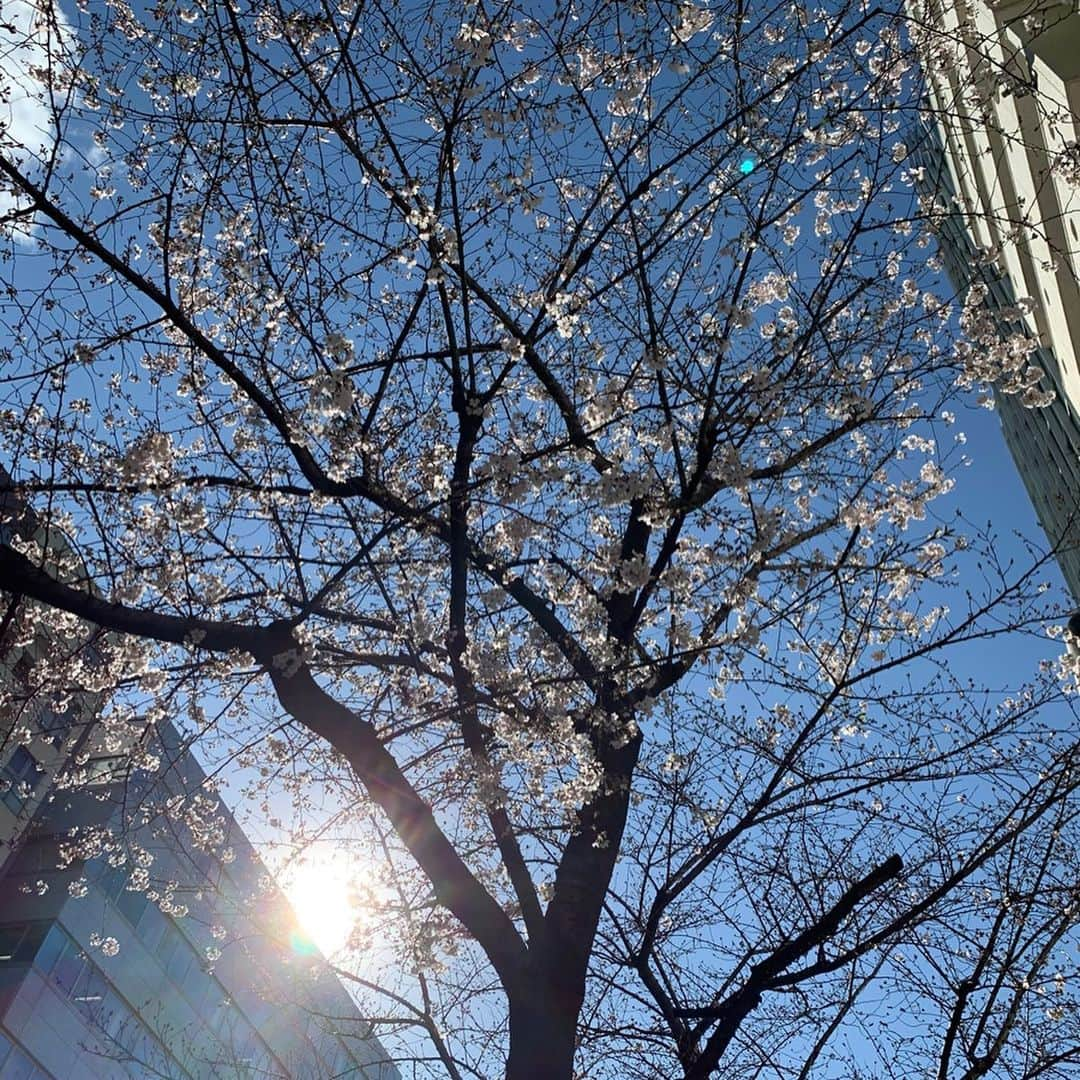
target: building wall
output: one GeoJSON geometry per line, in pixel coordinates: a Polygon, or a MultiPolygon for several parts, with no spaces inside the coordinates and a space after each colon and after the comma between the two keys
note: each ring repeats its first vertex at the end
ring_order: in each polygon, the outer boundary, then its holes
{"type": "MultiPolygon", "coordinates": [[[[398,1074],[344,988],[314,948],[292,949],[297,927],[292,911],[233,818],[207,791],[207,778],[177,731],[168,723],[151,730],[139,723],[119,738],[125,753],[117,755],[117,734],[97,723],[101,694],[71,694],[62,709],[47,687],[51,661],[74,656],[86,664],[101,663],[93,628],[54,616],[31,633],[19,620],[25,609],[0,595],[0,805],[0,1079],[173,1077],[183,1080],[322,1080],[327,1077],[396,1080],[398,1074]],[[198,844],[185,808],[199,798],[214,827],[215,843],[198,844]],[[163,767],[153,775],[128,769],[133,759],[160,759],[163,767]],[[93,845],[70,851],[75,840],[93,845]]],[[[39,551],[60,578],[73,581],[85,576],[79,556],[63,536],[42,531],[33,515],[8,493],[0,496],[0,543],[19,542],[39,551]]]]}
{"type": "MultiPolygon", "coordinates": [[[[54,793],[57,777],[76,754],[94,755],[94,725],[101,706],[100,694],[73,693],[63,702],[41,690],[50,663],[77,654],[87,663],[95,663],[97,631],[74,620],[49,619],[43,628],[28,636],[22,621],[29,602],[22,600],[15,604],[5,595],[0,593],[0,614],[3,618],[3,632],[0,636],[0,873],[18,847],[23,834],[46,799],[54,793]]],[[[41,549],[62,575],[77,573],[83,566],[66,538],[54,530],[46,534],[27,514],[13,522],[0,515],[0,542],[17,536],[41,549]]],[[[0,919],[3,914],[4,893],[0,887],[0,919]]]]}
{"type": "Polygon", "coordinates": [[[990,288],[989,302],[1004,333],[1020,329],[1040,344],[1032,359],[1043,369],[1057,399],[1048,409],[1027,409],[1012,395],[996,393],[1004,436],[1074,598],[1080,603],[1080,229],[1080,116],[1080,17],[1073,5],[1043,0],[915,0],[908,11],[930,31],[923,34],[930,110],[936,122],[933,137],[921,141],[920,154],[936,189],[953,211],[940,230],[943,258],[953,284],[962,294],[976,279],[990,288]],[[950,45],[947,64],[936,59],[932,52],[938,40],[950,45]],[[1030,313],[1019,317],[1010,311],[1021,297],[1029,301],[1030,313]]]}
{"type": "Polygon", "coordinates": [[[99,790],[65,795],[22,847],[6,880],[9,901],[0,931],[0,1028],[50,1076],[92,1076],[103,1061],[103,1077],[158,1075],[190,1080],[351,1077],[357,1080],[394,1080],[398,1075],[347,993],[315,951],[289,947],[296,920],[280,892],[267,885],[267,872],[231,817],[223,810],[224,840],[234,857],[228,864],[196,848],[176,808],[176,797],[199,790],[206,778],[173,729],[158,732],[163,758],[171,764],[164,776],[99,790]],[[107,818],[119,841],[99,857],[58,870],[58,850],[73,825],[93,823],[107,818]],[[130,889],[133,857],[150,864],[150,889],[130,889]],[[127,809],[147,819],[133,828],[111,800],[122,793],[127,809]],[[23,942],[4,953],[3,941],[19,939],[23,942]],[[100,945],[114,939],[118,952],[100,945]]]}

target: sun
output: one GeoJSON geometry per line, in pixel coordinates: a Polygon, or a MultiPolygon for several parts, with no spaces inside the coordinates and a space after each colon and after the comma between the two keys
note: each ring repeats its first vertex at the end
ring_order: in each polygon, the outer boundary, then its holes
{"type": "Polygon", "coordinates": [[[282,886],[295,914],[299,932],[291,935],[291,944],[297,952],[311,951],[312,944],[327,957],[332,957],[343,949],[361,914],[355,902],[355,868],[342,852],[317,852],[307,853],[291,863],[283,874],[282,886]]]}

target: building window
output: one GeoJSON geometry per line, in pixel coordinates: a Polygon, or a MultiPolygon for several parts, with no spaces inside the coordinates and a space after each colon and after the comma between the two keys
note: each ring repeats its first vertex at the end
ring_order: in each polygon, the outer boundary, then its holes
{"type": "Polygon", "coordinates": [[[131,890],[123,888],[116,900],[116,907],[127,919],[133,926],[137,925],[142,914],[149,902],[144,892],[139,890],[131,890]]]}
{"type": "Polygon", "coordinates": [[[65,713],[58,712],[55,704],[48,704],[41,707],[37,717],[37,724],[43,737],[47,738],[54,746],[59,746],[70,727],[71,717],[71,708],[65,713]]]}
{"type": "Polygon", "coordinates": [[[32,1060],[18,1047],[12,1047],[2,1066],[3,1076],[8,1080],[44,1080],[49,1075],[36,1066],[32,1060]]]}
{"type": "Polygon", "coordinates": [[[62,956],[66,943],[65,934],[54,924],[49,929],[43,941],[34,958],[34,964],[47,975],[51,973],[53,968],[62,956]]]}
{"type": "Polygon", "coordinates": [[[30,673],[33,667],[34,662],[29,653],[23,652],[13,667],[13,675],[16,681],[24,688],[29,684],[30,678],[30,673]]]}
{"type": "Polygon", "coordinates": [[[113,755],[90,758],[85,767],[85,786],[101,786],[119,782],[125,778],[127,774],[128,758],[124,755],[113,755]]]}
{"type": "Polygon", "coordinates": [[[51,973],[53,984],[61,995],[65,997],[70,997],[86,965],[86,961],[81,949],[73,941],[67,940],[63,951],[60,956],[55,959],[51,973]]]}
{"type": "Polygon", "coordinates": [[[0,927],[0,963],[13,960],[26,929],[25,925],[20,925],[0,927]]]}
{"type": "Polygon", "coordinates": [[[25,747],[19,746],[0,771],[0,786],[4,787],[0,799],[11,812],[17,814],[23,809],[41,778],[43,771],[35,758],[25,747]]]}
{"type": "Polygon", "coordinates": [[[72,999],[80,1010],[90,1017],[95,1017],[99,1011],[104,1000],[108,985],[106,979],[97,968],[88,963],[81,973],[73,989],[72,999]]]}
{"type": "Polygon", "coordinates": [[[169,922],[156,906],[148,903],[138,921],[137,931],[144,944],[149,951],[160,957],[160,949],[166,937],[169,922]]]}
{"type": "Polygon", "coordinates": [[[33,922],[1,926],[0,931],[0,965],[8,962],[27,963],[33,961],[43,942],[49,924],[45,922],[33,922]]]}

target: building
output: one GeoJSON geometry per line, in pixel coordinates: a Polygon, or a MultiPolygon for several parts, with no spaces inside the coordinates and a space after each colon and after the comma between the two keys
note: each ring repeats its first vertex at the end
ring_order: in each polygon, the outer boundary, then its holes
{"type": "Polygon", "coordinates": [[[989,303],[1004,334],[1020,330],[1039,343],[1032,360],[1045,371],[1044,385],[1056,392],[1053,406],[1028,410],[1012,395],[997,393],[998,410],[1006,440],[1074,598],[1080,601],[1080,82],[1080,15],[1073,4],[1046,0],[921,0],[908,4],[927,73],[929,113],[935,121],[917,151],[940,196],[949,200],[951,214],[939,225],[943,256],[953,284],[963,294],[975,280],[986,286],[989,303]]]}
{"type": "MultiPolygon", "coordinates": [[[[290,907],[229,812],[216,799],[190,749],[172,725],[129,724],[118,735],[116,723],[99,721],[101,695],[63,692],[48,673],[54,657],[74,655],[90,665],[109,644],[84,625],[52,619],[46,629],[20,627],[21,608],[0,598],[0,1076],[5,1080],[172,1078],[179,1080],[345,1080],[397,1080],[397,1071],[341,983],[299,930],[290,907]],[[160,763],[154,770],[131,768],[134,761],[160,763]]],[[[73,581],[84,572],[70,544],[57,534],[43,534],[32,517],[9,503],[0,507],[0,544],[17,537],[40,548],[59,572],[73,581]]]]}
{"type": "Polygon", "coordinates": [[[0,927],[0,1076],[46,1078],[170,1077],[179,1080],[321,1080],[326,1077],[396,1080],[398,1074],[347,992],[311,944],[300,936],[291,910],[230,814],[206,792],[205,775],[175,730],[168,725],[154,733],[154,749],[163,759],[159,775],[120,781],[115,774],[48,800],[28,832],[2,883],[3,923],[0,927]],[[73,830],[101,850],[93,858],[72,857],[73,830]],[[3,1060],[6,1051],[24,1072],[3,1060]]]}
{"type": "MultiPolygon", "coordinates": [[[[24,625],[25,606],[0,596],[0,710],[0,875],[17,849],[24,832],[52,790],[62,767],[76,757],[98,757],[99,750],[94,743],[96,718],[101,706],[101,695],[82,692],[59,695],[44,689],[52,662],[75,656],[91,666],[98,656],[98,633],[74,620],[50,619],[46,630],[37,625],[31,633],[24,625]]],[[[71,580],[82,571],[81,561],[61,533],[42,529],[33,519],[8,503],[0,502],[0,543],[17,536],[43,552],[59,572],[71,580]]],[[[8,477],[0,468],[0,480],[8,477]]]]}

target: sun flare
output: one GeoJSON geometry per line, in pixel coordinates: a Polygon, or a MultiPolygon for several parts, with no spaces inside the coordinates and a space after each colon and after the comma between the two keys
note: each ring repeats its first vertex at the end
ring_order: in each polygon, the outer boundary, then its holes
{"type": "Polygon", "coordinates": [[[295,913],[300,933],[294,936],[293,946],[300,952],[314,944],[325,956],[333,956],[343,948],[361,914],[355,902],[355,870],[343,855],[330,853],[309,854],[291,865],[284,876],[283,887],[295,913]]]}

